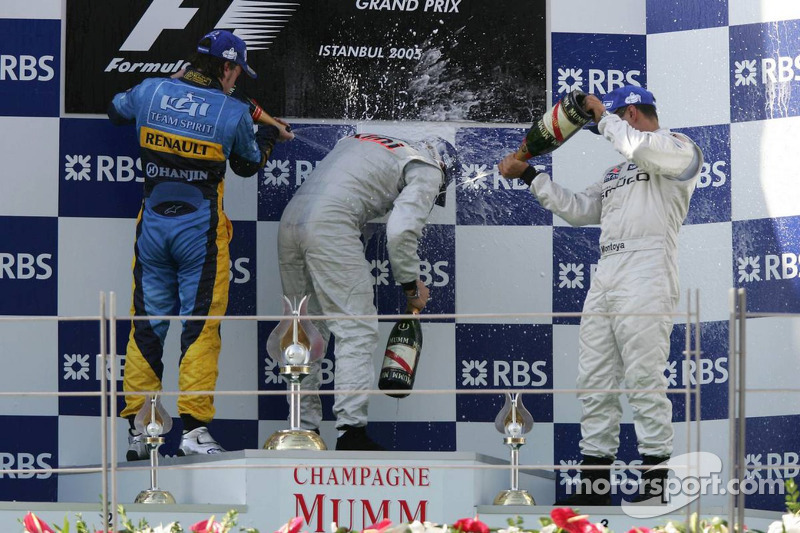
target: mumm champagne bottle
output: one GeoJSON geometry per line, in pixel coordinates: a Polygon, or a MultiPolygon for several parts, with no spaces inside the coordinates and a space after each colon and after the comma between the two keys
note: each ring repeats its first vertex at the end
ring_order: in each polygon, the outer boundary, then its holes
{"type": "MultiPolygon", "coordinates": [[[[379,377],[378,385],[380,390],[411,390],[413,387],[423,340],[421,327],[419,319],[402,319],[395,324],[388,339],[382,368],[379,377]]],[[[410,393],[387,393],[390,397],[405,398],[410,393]]]]}
{"type": "Polygon", "coordinates": [[[560,146],[576,133],[585,125],[593,119],[592,115],[582,108],[586,94],[577,88],[566,95],[552,107],[546,111],[540,120],[533,124],[515,155],[517,159],[524,161],[533,157],[551,152],[560,146]]]}

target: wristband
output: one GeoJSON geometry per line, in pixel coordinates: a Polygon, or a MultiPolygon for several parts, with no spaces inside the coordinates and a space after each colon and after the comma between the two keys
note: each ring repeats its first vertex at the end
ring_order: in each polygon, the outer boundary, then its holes
{"type": "Polygon", "coordinates": [[[416,281],[407,282],[400,284],[403,290],[408,299],[413,299],[419,297],[419,292],[416,281]],[[412,290],[414,294],[409,294],[412,290]]]}
{"type": "Polygon", "coordinates": [[[526,185],[530,186],[533,180],[539,173],[534,167],[529,165],[521,175],[520,178],[526,185]]]}

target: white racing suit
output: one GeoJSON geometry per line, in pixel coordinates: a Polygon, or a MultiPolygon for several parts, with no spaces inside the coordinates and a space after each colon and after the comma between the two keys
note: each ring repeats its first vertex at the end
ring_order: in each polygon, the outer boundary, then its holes
{"type": "MultiPolygon", "coordinates": [[[[599,131],[627,161],[606,170],[603,180],[576,194],[552,182],[547,174],[539,174],[530,186],[541,205],[575,226],[599,223],[601,227],[600,246],[601,256],[583,307],[583,313],[620,313],[616,316],[582,316],[579,337],[579,365],[577,388],[597,390],[578,394],[582,407],[580,448],[583,455],[614,459],[619,446],[619,433],[622,411],[618,394],[603,391],[618,388],[641,389],[667,389],[667,381],[664,373],[670,350],[671,315],[679,298],[677,255],[678,232],[685,218],[703,161],[702,152],[687,136],[664,129],[653,132],[639,132],[617,116],[611,114],[599,122],[599,131]],[[650,316],[632,315],[628,313],[650,313],[650,316]]],[[[627,394],[632,410],[640,454],[659,457],[671,456],[673,438],[671,402],[665,393],[638,392],[627,394]]]]}
{"type": "MultiPolygon", "coordinates": [[[[419,272],[418,241],[444,178],[438,163],[427,155],[416,150],[405,141],[371,134],[359,134],[341,139],[334,148],[319,164],[297,191],[282,214],[278,237],[280,273],[284,293],[291,301],[310,294],[308,309],[310,315],[375,315],[373,276],[360,239],[363,226],[370,220],[390,212],[386,225],[388,254],[395,282],[404,283],[417,280],[419,272]]],[[[335,390],[368,390],[374,387],[374,367],[372,359],[378,344],[378,320],[347,320],[315,321],[327,345],[331,331],[335,337],[335,390]]],[[[368,394],[341,395],[336,394],[333,408],[337,427],[367,425],[368,394]]],[[[319,396],[303,395],[301,401],[301,427],[308,429],[318,428],[323,416],[319,396]]],[[[302,382],[302,389],[319,390],[320,362],[302,382]]]]}

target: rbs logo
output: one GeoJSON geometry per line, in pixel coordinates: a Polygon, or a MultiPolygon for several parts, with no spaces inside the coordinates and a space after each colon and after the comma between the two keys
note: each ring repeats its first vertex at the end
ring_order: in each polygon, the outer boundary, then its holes
{"type": "Polygon", "coordinates": [[[51,64],[54,60],[54,56],[50,55],[42,56],[38,58],[31,55],[23,55],[17,56],[5,54],[0,54],[0,81],[48,81],[54,78],[55,71],[51,64]]]}
{"type": "Polygon", "coordinates": [[[568,68],[558,68],[558,94],[567,93],[576,89],[581,89],[591,94],[606,94],[617,88],[627,85],[641,86],[639,79],[642,71],[636,70],[624,71],[613,69],[606,70],[594,69],[568,68]]]}
{"type": "Polygon", "coordinates": [[[703,163],[697,183],[697,188],[716,187],[721,187],[726,183],[727,179],[724,169],[726,165],[726,161],[716,161],[712,164],[705,162],[703,163]]]}
{"type": "Polygon", "coordinates": [[[28,253],[14,253],[0,252],[0,279],[14,279],[21,280],[34,279],[41,280],[48,279],[52,276],[53,272],[51,265],[49,264],[52,259],[52,254],[46,253],[35,255],[28,253]]]}
{"type": "Polygon", "coordinates": [[[0,452],[0,480],[6,476],[11,479],[30,479],[35,476],[38,479],[47,479],[51,477],[52,473],[11,473],[5,474],[4,471],[11,470],[39,470],[52,468],[48,461],[52,459],[52,454],[48,453],[42,453],[35,455],[30,453],[20,452],[16,453],[0,452]]]}
{"type": "Polygon", "coordinates": [[[251,280],[251,273],[248,267],[250,259],[246,257],[241,257],[234,260],[233,259],[229,261],[230,267],[229,280],[237,284],[244,284],[251,280]]]}

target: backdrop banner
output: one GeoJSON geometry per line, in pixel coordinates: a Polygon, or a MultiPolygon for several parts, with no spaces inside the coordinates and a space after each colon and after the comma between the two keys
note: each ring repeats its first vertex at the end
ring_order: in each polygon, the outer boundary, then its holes
{"type": "Polygon", "coordinates": [[[127,0],[67,0],[66,79],[65,109],[67,113],[105,113],[110,97],[149,76],[168,76],[183,67],[201,35],[213,28],[228,29],[248,42],[249,63],[259,75],[257,80],[241,80],[246,90],[276,116],[311,118],[448,121],[529,122],[543,111],[545,96],[545,1],[530,1],[522,14],[517,0],[305,0],[297,2],[202,0],[131,2],[127,0]]]}

